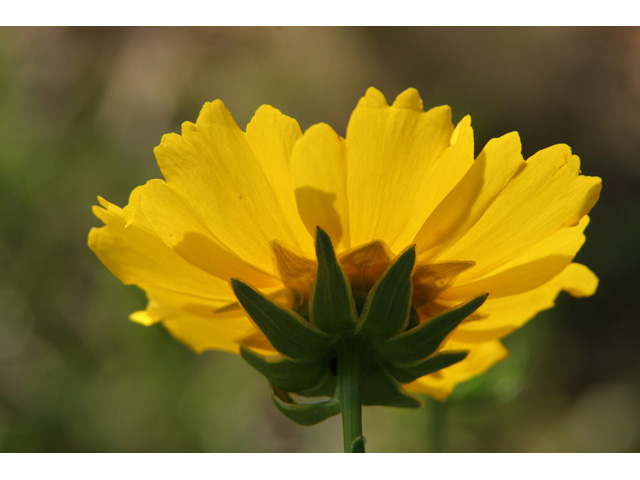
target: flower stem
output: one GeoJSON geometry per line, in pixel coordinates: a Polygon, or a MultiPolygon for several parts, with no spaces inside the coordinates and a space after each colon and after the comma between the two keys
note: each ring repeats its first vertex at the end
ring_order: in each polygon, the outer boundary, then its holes
{"type": "Polygon", "coordinates": [[[445,412],[446,408],[445,403],[429,398],[426,399],[428,423],[428,435],[429,451],[432,453],[444,453],[443,438],[443,434],[445,418],[445,412]]]}
{"type": "Polygon", "coordinates": [[[355,451],[364,452],[362,440],[362,426],[360,381],[361,375],[361,346],[359,341],[353,337],[342,339],[338,349],[337,366],[337,380],[338,394],[342,412],[344,447],[345,453],[351,453],[355,451]],[[358,447],[354,450],[356,443],[358,447]]]}

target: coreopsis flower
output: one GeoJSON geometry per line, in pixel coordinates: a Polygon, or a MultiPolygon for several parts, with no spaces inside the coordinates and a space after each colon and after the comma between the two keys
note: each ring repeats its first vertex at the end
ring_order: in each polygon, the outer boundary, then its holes
{"type": "MultiPolygon", "coordinates": [[[[101,198],[94,212],[106,226],[90,230],[89,247],[122,283],[137,285],[148,294],[147,309],[133,313],[131,319],[146,326],[161,322],[169,332],[198,352],[209,350],[240,351],[254,365],[262,359],[294,356],[281,351],[251,311],[245,285],[314,328],[310,296],[317,290],[319,248],[328,248],[343,272],[357,318],[371,303],[372,291],[394,264],[405,269],[410,294],[408,308],[396,325],[383,335],[401,337],[480,297],[429,352],[449,361],[410,375],[388,368],[405,390],[444,399],[458,383],[479,374],[508,355],[500,340],[552,304],[561,290],[577,297],[593,295],[598,279],[586,266],[571,262],[584,241],[589,212],[599,197],[601,179],[580,175],[580,162],[567,145],[553,145],[524,160],[517,132],[490,140],[475,159],[470,116],[452,125],[450,107],[442,106],[425,111],[417,90],[408,88],[389,106],[381,92],[370,87],[353,112],[344,139],[327,124],[317,124],[302,132],[297,122],[269,105],[261,106],[243,132],[220,100],[205,104],[195,124],[184,122],[181,134],[166,134],[154,152],[164,179],[155,179],[135,189],[123,209],[101,198]],[[446,357],[450,352],[469,352],[465,355],[446,357]],[[398,260],[404,251],[408,260],[398,260]]],[[[419,361],[405,350],[396,364],[406,367],[419,361]]],[[[279,388],[278,397],[287,401],[287,392],[279,388]]]]}

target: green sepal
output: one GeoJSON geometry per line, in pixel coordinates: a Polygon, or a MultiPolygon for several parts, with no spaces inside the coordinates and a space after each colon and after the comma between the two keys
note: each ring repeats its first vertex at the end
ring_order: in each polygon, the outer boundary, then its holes
{"type": "Polygon", "coordinates": [[[402,383],[409,383],[421,377],[438,371],[461,361],[467,356],[468,352],[450,352],[436,355],[412,366],[406,367],[397,367],[391,364],[386,366],[387,371],[397,380],[402,383]]]}
{"type": "Polygon", "coordinates": [[[277,351],[294,360],[312,360],[318,357],[327,349],[331,339],[327,334],[316,328],[299,315],[291,310],[280,307],[246,284],[236,279],[231,279],[231,285],[238,300],[247,313],[256,324],[277,351]]]}
{"type": "Polygon", "coordinates": [[[310,321],[324,332],[331,333],[336,333],[354,328],[357,316],[354,302],[351,292],[349,283],[339,264],[330,237],[318,226],[316,234],[316,251],[318,266],[314,285],[310,301],[310,321]]]}
{"type": "Polygon", "coordinates": [[[396,366],[412,366],[424,360],[435,352],[450,333],[466,318],[479,308],[489,295],[484,294],[459,307],[445,312],[435,317],[428,322],[396,336],[384,342],[380,342],[377,346],[378,352],[396,366]]]}
{"type": "Polygon", "coordinates": [[[415,245],[403,252],[379,279],[369,293],[361,315],[361,319],[356,329],[356,334],[365,333],[381,339],[386,339],[406,329],[409,319],[412,297],[412,288],[411,275],[415,262],[415,245]]]}
{"type": "Polygon", "coordinates": [[[295,393],[301,396],[308,397],[317,397],[326,396],[330,397],[333,396],[335,391],[337,382],[337,378],[335,375],[331,374],[329,369],[328,374],[324,376],[318,384],[312,388],[307,390],[295,391],[295,393]]]}
{"type": "Polygon", "coordinates": [[[286,416],[298,424],[306,426],[314,425],[323,421],[328,418],[339,414],[341,410],[338,399],[332,398],[328,401],[311,404],[302,404],[297,402],[285,391],[276,387],[272,386],[272,398],[277,408],[286,416]]]}
{"type": "Polygon", "coordinates": [[[387,371],[379,367],[374,369],[365,371],[363,370],[361,378],[361,397],[363,405],[378,406],[388,406],[408,408],[418,408],[422,406],[422,402],[417,398],[407,392],[387,371]]]}
{"type": "Polygon", "coordinates": [[[365,453],[365,437],[361,435],[354,439],[351,445],[351,453],[365,453]]]}
{"type": "Polygon", "coordinates": [[[269,382],[277,387],[290,392],[299,393],[309,391],[316,389],[324,383],[326,377],[331,375],[328,364],[324,364],[320,361],[309,363],[294,362],[279,355],[267,357],[259,354],[242,345],[240,349],[241,356],[253,367],[266,377],[269,382]]]}

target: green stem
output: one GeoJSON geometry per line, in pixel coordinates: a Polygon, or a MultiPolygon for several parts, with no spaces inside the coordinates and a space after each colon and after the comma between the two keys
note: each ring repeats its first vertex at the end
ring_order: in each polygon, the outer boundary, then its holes
{"type": "Polygon", "coordinates": [[[428,429],[429,445],[431,453],[444,453],[443,444],[443,434],[446,408],[444,403],[434,399],[428,398],[426,402],[427,406],[429,424],[428,429]]]}
{"type": "MultiPolygon", "coordinates": [[[[350,337],[342,340],[338,349],[337,364],[337,384],[339,400],[342,411],[342,415],[344,446],[345,453],[351,453],[354,441],[362,436],[361,395],[360,388],[361,366],[361,348],[360,343],[355,337],[350,337]]],[[[364,452],[363,447],[359,450],[364,452]]]]}

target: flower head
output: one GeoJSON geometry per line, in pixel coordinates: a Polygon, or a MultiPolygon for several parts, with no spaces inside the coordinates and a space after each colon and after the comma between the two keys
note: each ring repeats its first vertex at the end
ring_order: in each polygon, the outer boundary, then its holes
{"type": "Polygon", "coordinates": [[[599,197],[601,179],[581,175],[579,160],[565,144],[543,149],[525,161],[516,132],[491,140],[474,160],[473,133],[468,115],[454,126],[447,105],[425,111],[417,90],[408,88],[389,106],[381,92],[371,87],[354,110],[344,139],[326,124],[315,125],[302,133],[297,122],[270,106],[261,106],[243,132],[220,100],[205,104],[195,124],[184,122],[181,134],[166,134],[154,152],[165,180],[152,180],[132,191],[129,204],[122,209],[101,198],[94,212],[106,225],[90,230],[89,247],[122,283],[139,285],[148,295],[147,309],[131,314],[131,320],[147,325],[161,322],[177,338],[199,352],[212,349],[238,352],[241,344],[266,354],[276,350],[241,308],[229,281],[238,278],[279,304],[307,317],[317,266],[314,241],[318,227],[328,234],[359,310],[378,279],[407,247],[415,245],[415,264],[412,275],[412,327],[486,293],[487,301],[449,335],[438,351],[470,351],[465,360],[404,385],[410,390],[445,399],[457,383],[479,374],[508,354],[499,340],[552,304],[562,289],[574,296],[593,295],[598,280],[586,266],[571,262],[584,241],[589,212],[599,197]]]}

